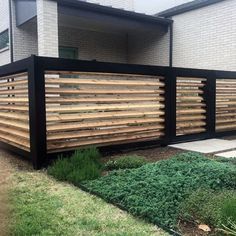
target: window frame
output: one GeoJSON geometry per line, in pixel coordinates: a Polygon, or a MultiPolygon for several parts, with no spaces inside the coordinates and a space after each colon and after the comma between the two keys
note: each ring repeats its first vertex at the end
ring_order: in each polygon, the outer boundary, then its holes
{"type": "Polygon", "coordinates": [[[0,33],[0,37],[6,33],[7,35],[7,41],[6,46],[1,47],[1,43],[0,46],[0,52],[2,52],[8,49],[9,49],[10,40],[9,33],[9,29],[7,29],[1,32],[0,33]]]}

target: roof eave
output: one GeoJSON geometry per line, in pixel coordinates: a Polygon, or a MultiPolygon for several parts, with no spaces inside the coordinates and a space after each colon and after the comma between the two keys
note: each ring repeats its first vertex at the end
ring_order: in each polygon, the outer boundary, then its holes
{"type": "Polygon", "coordinates": [[[98,13],[120,17],[128,18],[132,20],[140,21],[152,24],[158,24],[164,26],[169,26],[173,21],[169,19],[162,18],[158,16],[147,15],[130,11],[114,8],[100,5],[76,0],[55,0],[62,6],[73,7],[77,7],[81,10],[93,11],[98,13]]]}
{"type": "Polygon", "coordinates": [[[183,4],[176,7],[174,7],[156,14],[156,16],[161,17],[166,17],[164,18],[175,16],[173,15],[177,15],[190,11],[205,7],[219,2],[224,1],[225,0],[208,0],[206,1],[195,1],[188,3],[183,4]]]}

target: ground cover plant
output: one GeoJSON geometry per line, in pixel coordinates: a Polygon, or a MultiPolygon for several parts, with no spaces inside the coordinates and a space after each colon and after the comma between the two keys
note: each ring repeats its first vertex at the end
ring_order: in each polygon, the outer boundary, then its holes
{"type": "Polygon", "coordinates": [[[89,180],[98,178],[101,174],[102,170],[102,165],[100,161],[101,156],[99,152],[95,147],[90,147],[92,148],[80,149],[74,152],[74,154],[70,157],[61,157],[52,164],[48,169],[48,174],[53,176],[54,177],[58,180],[63,181],[67,181],[77,185],[82,181],[85,180],[89,180]]]}
{"type": "Polygon", "coordinates": [[[143,157],[136,155],[129,155],[127,156],[117,157],[117,159],[115,160],[110,160],[106,163],[104,167],[107,171],[123,169],[129,169],[138,168],[146,164],[147,164],[147,162],[144,157],[143,157]]]}
{"type": "Polygon", "coordinates": [[[193,192],[199,189],[208,189],[214,191],[223,191],[227,190],[232,191],[236,189],[236,169],[235,165],[205,158],[203,155],[196,153],[185,153],[177,155],[171,159],[160,161],[156,163],[148,164],[136,169],[130,169],[114,171],[108,175],[92,181],[87,181],[83,182],[84,187],[89,191],[98,194],[108,201],[112,202],[126,209],[133,214],[141,217],[155,224],[159,224],[163,226],[167,226],[176,230],[179,217],[179,213],[183,203],[193,192]]]}
{"type": "Polygon", "coordinates": [[[23,171],[17,171],[14,175],[12,182],[10,202],[11,202],[11,210],[10,235],[17,236],[30,236],[34,235],[43,236],[62,236],[83,235],[104,236],[117,235],[127,236],[131,235],[152,236],[167,236],[168,234],[154,226],[134,217],[112,205],[108,204],[101,199],[84,192],[75,186],[57,181],[51,178],[45,172],[23,171]]]}
{"type": "Polygon", "coordinates": [[[231,222],[236,222],[236,191],[234,190],[215,191],[204,189],[200,189],[194,192],[181,204],[180,211],[180,218],[185,221],[188,221],[198,223],[203,223],[208,225],[216,229],[221,229],[224,227],[231,227],[231,222]]]}

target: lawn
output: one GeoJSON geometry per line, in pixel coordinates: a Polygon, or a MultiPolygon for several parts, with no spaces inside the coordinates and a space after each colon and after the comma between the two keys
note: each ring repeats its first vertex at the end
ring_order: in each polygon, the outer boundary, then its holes
{"type": "Polygon", "coordinates": [[[43,172],[30,172],[24,171],[15,173],[11,192],[11,226],[10,224],[11,235],[20,236],[42,235],[43,236],[51,235],[55,236],[60,235],[66,236],[77,235],[91,235],[95,236],[99,235],[103,236],[108,235],[153,235],[162,236],[169,235],[160,230],[156,226],[147,223],[134,217],[112,205],[108,204],[101,199],[84,192],[76,187],[69,184],[59,182],[49,177],[43,172]]]}

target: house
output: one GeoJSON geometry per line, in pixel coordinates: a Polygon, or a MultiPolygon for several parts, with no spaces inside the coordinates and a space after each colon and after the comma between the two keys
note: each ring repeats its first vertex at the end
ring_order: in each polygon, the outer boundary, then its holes
{"type": "Polygon", "coordinates": [[[169,34],[170,27],[172,20],[159,17],[142,14],[134,12],[133,0],[113,0],[93,1],[89,2],[74,0],[11,0],[8,5],[8,1],[0,1],[0,65],[25,58],[33,54],[41,56],[61,57],[77,59],[94,60],[124,63],[165,65],[169,65],[169,49],[170,45],[169,34]],[[114,7],[103,6],[95,3],[99,3],[107,5],[113,4],[114,7]]]}
{"type": "MultiPolygon", "coordinates": [[[[227,70],[236,71],[236,0],[190,0],[173,1],[173,5],[186,2],[152,16],[135,12],[134,0],[92,0],[88,1],[68,0],[9,0],[0,2],[0,65],[25,58],[33,54],[43,56],[62,57],[78,59],[93,60],[134,64],[156,65],[195,68],[227,70]]],[[[157,1],[157,10],[159,5],[157,1]]]]}

